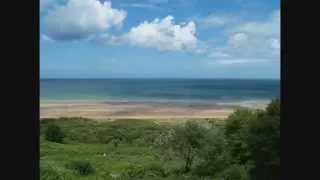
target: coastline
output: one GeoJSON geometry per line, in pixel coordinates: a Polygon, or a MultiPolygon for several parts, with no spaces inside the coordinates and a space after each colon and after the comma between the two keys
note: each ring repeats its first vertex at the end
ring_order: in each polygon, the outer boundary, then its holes
{"type": "MultiPolygon", "coordinates": [[[[246,107],[244,106],[236,106],[227,104],[221,105],[203,105],[199,106],[187,104],[183,105],[175,104],[157,104],[129,102],[108,102],[93,100],[40,100],[40,118],[48,118],[71,117],[81,117],[99,120],[128,119],[177,119],[187,119],[194,118],[198,119],[209,118],[222,119],[226,118],[238,107],[246,107]]],[[[264,108],[264,104],[260,104],[260,106],[254,106],[248,108],[264,108]]]]}
{"type": "Polygon", "coordinates": [[[49,118],[79,116],[86,117],[91,119],[130,118],[140,119],[144,118],[160,119],[171,118],[175,119],[180,118],[225,118],[232,113],[235,109],[240,107],[253,108],[264,108],[269,102],[272,97],[277,97],[279,93],[279,82],[273,80],[259,81],[261,80],[211,79],[106,79],[55,79],[53,80],[44,80],[40,82],[40,118],[49,118]]]}

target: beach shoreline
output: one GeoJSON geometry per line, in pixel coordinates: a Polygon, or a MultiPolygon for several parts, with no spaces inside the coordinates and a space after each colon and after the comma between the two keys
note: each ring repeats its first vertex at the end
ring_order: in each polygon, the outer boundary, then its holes
{"type": "Polygon", "coordinates": [[[121,119],[190,119],[194,118],[199,119],[211,118],[220,119],[224,119],[228,117],[236,108],[235,106],[225,106],[207,105],[199,106],[156,104],[119,102],[117,103],[110,103],[99,101],[85,101],[80,100],[70,101],[51,101],[40,101],[40,118],[48,118],[71,117],[81,117],[100,120],[121,119]]]}
{"type": "Polygon", "coordinates": [[[40,118],[77,117],[83,117],[93,119],[127,118],[132,119],[143,119],[150,118],[154,119],[179,118],[226,118],[237,108],[241,107],[254,108],[264,108],[273,97],[277,97],[279,93],[279,81],[273,80],[250,80],[228,79],[125,79],[53,79],[49,80],[41,80],[40,85],[40,118]]]}

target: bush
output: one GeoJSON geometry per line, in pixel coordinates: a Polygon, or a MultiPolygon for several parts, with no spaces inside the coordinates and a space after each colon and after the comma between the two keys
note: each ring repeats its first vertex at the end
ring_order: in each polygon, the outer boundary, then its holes
{"type": "Polygon", "coordinates": [[[86,161],[73,161],[65,166],[70,169],[71,169],[79,174],[84,176],[89,175],[94,173],[94,170],[90,163],[86,161]]]}
{"type": "Polygon", "coordinates": [[[47,128],[45,132],[45,136],[46,140],[53,142],[60,143],[62,143],[64,138],[65,137],[60,128],[60,127],[54,124],[50,124],[47,128]]]}

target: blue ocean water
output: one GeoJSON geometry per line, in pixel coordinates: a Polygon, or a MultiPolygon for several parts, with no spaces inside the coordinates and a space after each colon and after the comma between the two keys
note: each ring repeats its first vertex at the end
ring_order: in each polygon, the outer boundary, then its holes
{"type": "Polygon", "coordinates": [[[280,97],[280,80],[266,80],[222,79],[42,79],[40,82],[40,101],[53,100],[89,100],[112,103],[120,102],[147,103],[184,104],[191,105],[234,105],[249,102],[268,102],[271,98],[280,97]]]}

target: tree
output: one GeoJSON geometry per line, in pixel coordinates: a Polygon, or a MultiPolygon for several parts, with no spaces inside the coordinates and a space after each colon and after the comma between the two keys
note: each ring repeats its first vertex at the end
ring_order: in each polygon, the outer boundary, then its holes
{"type": "Polygon", "coordinates": [[[227,150],[227,146],[223,132],[219,129],[218,128],[214,128],[209,130],[204,141],[203,142],[203,146],[200,153],[199,154],[200,159],[201,159],[200,163],[196,168],[194,172],[196,175],[201,176],[215,176],[222,172],[229,166],[230,160],[229,154],[227,150]]]}
{"type": "Polygon", "coordinates": [[[257,113],[253,110],[242,108],[244,109],[239,109],[229,116],[226,123],[224,134],[226,138],[227,142],[228,149],[230,153],[232,159],[235,163],[246,164],[248,160],[248,149],[247,144],[249,124],[255,120],[256,119],[256,115],[257,113]]]}
{"type": "Polygon", "coordinates": [[[205,136],[205,128],[204,128],[200,126],[196,123],[191,121],[188,121],[187,123],[180,127],[178,127],[174,130],[174,134],[170,140],[169,144],[174,151],[177,152],[181,155],[185,162],[184,168],[184,172],[186,172],[190,171],[190,168],[196,155],[198,150],[200,149],[203,144],[202,142],[205,136]]]}
{"type": "Polygon", "coordinates": [[[249,157],[253,166],[250,171],[251,179],[256,180],[275,180],[280,179],[280,99],[275,99],[269,104],[264,112],[259,113],[257,120],[250,125],[248,137],[248,145],[249,157]]]}

